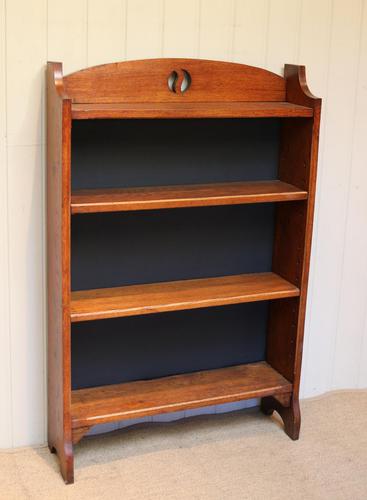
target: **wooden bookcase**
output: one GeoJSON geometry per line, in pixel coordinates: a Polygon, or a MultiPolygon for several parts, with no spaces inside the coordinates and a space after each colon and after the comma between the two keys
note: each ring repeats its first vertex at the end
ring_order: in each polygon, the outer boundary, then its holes
{"type": "Polygon", "coordinates": [[[61,63],[48,62],[48,174],[48,440],[51,451],[58,454],[64,481],[74,482],[73,446],[96,424],[252,398],[261,398],[261,411],[270,415],[275,409],[283,419],[285,432],[293,439],[298,439],[300,427],[299,392],[303,335],[313,219],[321,100],[313,96],[307,88],[304,66],[285,65],[284,78],[263,69],[232,63],[185,59],[158,59],[108,64],[79,71],[63,77],[61,63]]]}

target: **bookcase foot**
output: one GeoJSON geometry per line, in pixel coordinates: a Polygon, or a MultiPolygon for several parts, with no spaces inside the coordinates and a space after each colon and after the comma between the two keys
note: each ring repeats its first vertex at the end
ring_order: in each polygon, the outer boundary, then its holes
{"type": "Polygon", "coordinates": [[[64,445],[63,454],[59,455],[60,463],[60,467],[62,476],[66,484],[72,484],[74,481],[74,456],[72,443],[68,443],[64,445]]]}
{"type": "Polygon", "coordinates": [[[291,397],[290,406],[285,406],[273,396],[269,396],[271,397],[266,397],[261,400],[261,411],[266,415],[272,415],[275,410],[278,413],[282,419],[284,424],[284,430],[287,435],[293,440],[298,440],[299,438],[301,419],[299,401],[291,397]]]}
{"type": "Polygon", "coordinates": [[[48,445],[51,453],[57,454],[59,461],[61,474],[66,484],[70,484],[74,483],[74,456],[73,447],[71,443],[60,444],[60,446],[54,446],[51,442],[48,445]]]}

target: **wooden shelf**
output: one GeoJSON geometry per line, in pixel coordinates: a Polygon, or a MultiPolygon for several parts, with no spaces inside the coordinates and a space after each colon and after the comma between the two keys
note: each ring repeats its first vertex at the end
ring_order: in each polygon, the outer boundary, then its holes
{"type": "Polygon", "coordinates": [[[265,362],[250,364],[173,376],[145,381],[139,381],[72,391],[72,402],[71,406],[72,424],[74,429],[91,426],[97,424],[193,408],[277,394],[286,394],[291,392],[293,385],[265,362]]]}
{"type": "Polygon", "coordinates": [[[71,205],[71,214],[84,213],[144,210],[167,208],[190,207],[271,202],[302,200],[307,199],[307,192],[289,184],[275,180],[274,181],[240,182],[207,184],[149,187],[113,189],[89,189],[76,191],[72,194],[71,205]]]}
{"type": "Polygon", "coordinates": [[[72,119],[125,118],[245,118],[268,117],[313,117],[313,108],[294,104],[287,102],[276,102],[177,102],[171,103],[163,102],[151,103],[147,102],[141,103],[72,103],[72,119]]]}
{"type": "Polygon", "coordinates": [[[237,275],[231,276],[158,283],[81,291],[72,291],[71,304],[71,322],[140,315],[170,311],[200,308],[266,300],[270,300],[298,296],[300,292],[298,288],[276,274],[269,272],[237,275]]]}

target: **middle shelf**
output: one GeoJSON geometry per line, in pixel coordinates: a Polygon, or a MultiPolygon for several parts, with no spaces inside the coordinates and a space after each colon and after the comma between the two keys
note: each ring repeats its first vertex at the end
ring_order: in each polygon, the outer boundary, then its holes
{"type": "Polygon", "coordinates": [[[299,296],[300,290],[295,286],[275,273],[267,272],[218,277],[146,284],[78,291],[71,292],[71,321],[74,322],[139,315],[180,310],[201,308],[266,300],[278,299],[299,296]]]}
{"type": "Polygon", "coordinates": [[[157,186],[111,189],[85,189],[72,192],[71,209],[72,214],[83,213],[109,212],[116,211],[145,210],[167,208],[191,207],[271,202],[303,200],[307,198],[307,192],[292,185],[278,180],[271,181],[237,182],[165,186],[157,186]]]}

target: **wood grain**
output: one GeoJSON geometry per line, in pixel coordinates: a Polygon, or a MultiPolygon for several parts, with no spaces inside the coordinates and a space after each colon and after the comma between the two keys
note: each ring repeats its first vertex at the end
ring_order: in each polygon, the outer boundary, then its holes
{"type": "Polygon", "coordinates": [[[302,202],[277,205],[273,260],[273,270],[300,287],[300,298],[270,304],[270,308],[266,360],[279,372],[293,382],[293,391],[290,409],[283,409],[272,399],[265,400],[264,405],[267,409],[272,407],[282,415],[287,433],[292,439],[298,439],[300,428],[299,393],[306,305],[316,184],[317,160],[321,104],[321,100],[313,96],[307,86],[304,66],[285,65],[285,76],[287,83],[287,99],[298,104],[313,107],[314,113],[312,119],[290,120],[283,123],[281,136],[279,170],[279,179],[285,182],[295,183],[309,193],[308,199],[302,202]],[[296,160],[298,168],[293,168],[296,160]]]}
{"type": "Polygon", "coordinates": [[[166,208],[210,206],[284,201],[301,200],[307,199],[307,192],[289,184],[275,180],[275,181],[241,182],[169,186],[111,189],[92,189],[75,191],[72,195],[71,202],[71,210],[72,214],[81,213],[109,212],[120,211],[143,210],[166,208]]]}
{"type": "Polygon", "coordinates": [[[312,117],[313,111],[311,107],[297,105],[287,102],[218,102],[214,103],[208,102],[203,103],[201,102],[196,103],[179,101],[174,103],[153,103],[149,102],[145,103],[94,103],[72,103],[72,115],[73,119],[90,119],[147,118],[151,119],[158,118],[249,118],[272,117],[312,117]]]}
{"type": "Polygon", "coordinates": [[[300,432],[300,418],[301,420],[299,400],[293,397],[289,400],[284,400],[282,395],[272,395],[262,399],[261,404],[261,409],[265,415],[271,415],[276,410],[283,420],[285,433],[293,440],[298,440],[300,432]]]}
{"type": "Polygon", "coordinates": [[[48,327],[48,443],[51,450],[57,452],[63,477],[66,483],[73,483],[73,455],[70,410],[71,387],[70,336],[70,194],[71,102],[65,98],[62,82],[61,66],[57,63],[48,63],[47,78],[48,93],[47,161],[47,231],[48,327]]]}
{"type": "Polygon", "coordinates": [[[97,424],[158,414],[252,398],[278,394],[289,394],[292,389],[292,384],[272,368],[264,362],[249,364],[167,377],[145,381],[139,381],[100,387],[76,390],[72,391],[72,425],[77,435],[77,429],[97,424]]]}
{"type": "Polygon", "coordinates": [[[120,103],[124,102],[147,103],[163,103],[193,102],[197,103],[232,101],[285,101],[285,82],[282,77],[263,69],[234,63],[193,59],[165,58],[121,62],[92,67],[70,74],[64,78],[65,90],[75,103],[120,103]],[[191,86],[185,93],[171,92],[168,88],[167,80],[172,71],[176,71],[178,75],[177,87],[179,90],[183,76],[182,70],[188,71],[191,76],[191,86]]]}
{"type": "Polygon", "coordinates": [[[249,274],[210,278],[157,283],[72,292],[71,305],[71,322],[148,314],[152,313],[209,307],[240,303],[277,299],[299,296],[299,289],[274,273],[255,273],[249,274]]]}

